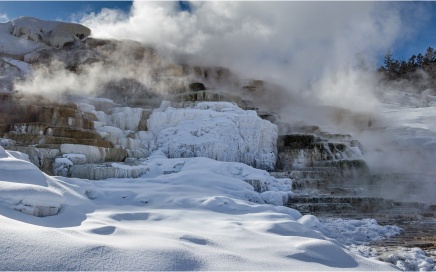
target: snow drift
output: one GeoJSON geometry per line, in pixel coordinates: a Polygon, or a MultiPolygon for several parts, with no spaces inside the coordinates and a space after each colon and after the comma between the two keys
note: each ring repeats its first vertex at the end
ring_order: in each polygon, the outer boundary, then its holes
{"type": "Polygon", "coordinates": [[[4,205],[10,208],[24,213],[41,217],[54,215],[58,214],[62,207],[66,205],[76,206],[86,201],[85,192],[85,188],[80,188],[69,185],[61,181],[42,173],[36,166],[29,162],[27,155],[23,153],[10,151],[5,151],[0,145],[0,205],[4,205]]]}
{"type": "MultiPolygon", "coordinates": [[[[249,180],[259,180],[281,200],[283,193],[289,193],[290,181],[274,179],[266,172],[240,163],[220,162],[205,158],[186,158],[168,159],[160,152],[156,152],[143,163],[149,169],[142,177],[135,179],[112,179],[92,182],[94,188],[88,191],[89,200],[80,207],[71,205],[69,209],[62,209],[58,215],[41,218],[26,215],[0,206],[0,236],[5,237],[0,244],[0,270],[336,270],[390,270],[393,266],[355,255],[316,229],[321,224],[302,216],[298,211],[286,207],[263,204],[267,199],[249,184],[249,180]],[[82,218],[76,215],[87,213],[82,218]]],[[[50,181],[50,188],[57,189],[52,183],[73,187],[77,186],[88,187],[90,182],[84,180],[63,178],[50,178],[37,172],[34,167],[19,159],[20,153],[7,152],[2,149],[0,175],[5,180],[5,171],[15,171],[3,183],[12,183],[11,179],[30,180],[28,169],[36,178],[34,184],[25,184],[26,188],[34,185],[42,188],[50,181]],[[14,167],[5,165],[8,160],[13,161],[14,167]]],[[[68,196],[66,190],[61,192],[66,201],[73,198],[68,196]]]]}

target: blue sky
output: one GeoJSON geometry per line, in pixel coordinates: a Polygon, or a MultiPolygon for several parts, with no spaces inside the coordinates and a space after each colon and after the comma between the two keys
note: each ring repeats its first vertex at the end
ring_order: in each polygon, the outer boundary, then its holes
{"type": "Polygon", "coordinates": [[[77,14],[94,12],[98,12],[103,8],[114,8],[121,9],[125,11],[129,11],[133,1],[0,1],[0,14],[6,14],[11,19],[23,16],[29,16],[47,20],[55,20],[70,21],[73,14],[77,14]]]}
{"type": "MultiPolygon", "coordinates": [[[[0,0],[0,15],[6,15],[10,19],[22,16],[30,16],[42,19],[51,20],[55,20],[70,21],[74,15],[94,12],[98,13],[103,8],[114,8],[123,10],[128,13],[132,5],[132,1],[4,1],[0,0]]],[[[424,5],[428,12],[429,18],[424,19],[419,27],[413,30],[410,36],[406,39],[398,41],[391,49],[395,58],[407,60],[411,55],[425,52],[425,48],[430,47],[436,48],[436,2],[409,2],[405,5],[412,5],[419,4],[424,5]]],[[[403,19],[412,21],[416,19],[412,14],[408,14],[406,7],[402,13],[403,19]]],[[[189,9],[189,5],[185,4],[178,4],[183,9],[189,9]]]]}

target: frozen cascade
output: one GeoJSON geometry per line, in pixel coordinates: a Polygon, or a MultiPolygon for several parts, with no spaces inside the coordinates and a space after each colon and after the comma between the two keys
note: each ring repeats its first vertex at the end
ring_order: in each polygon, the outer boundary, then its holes
{"type": "Polygon", "coordinates": [[[276,145],[277,139],[277,126],[258,117],[255,111],[244,111],[234,104],[227,102],[202,102],[191,108],[178,109],[170,107],[162,107],[153,111],[147,123],[149,130],[155,137],[160,150],[164,152],[169,158],[198,157],[206,157],[221,161],[231,161],[244,163],[260,169],[271,170],[275,168],[277,149],[276,145]]]}
{"type": "Polygon", "coordinates": [[[79,178],[95,180],[99,180],[111,178],[137,178],[143,175],[148,171],[147,167],[137,166],[129,166],[121,164],[115,163],[110,163],[106,164],[96,164],[74,165],[68,167],[68,176],[73,176],[79,178]]]}
{"type": "Polygon", "coordinates": [[[136,131],[138,130],[138,126],[141,120],[143,109],[141,108],[119,107],[112,109],[112,113],[108,116],[108,124],[119,128],[122,130],[127,130],[136,131]]]}
{"type": "Polygon", "coordinates": [[[169,102],[164,101],[161,107],[154,110],[148,119],[147,124],[148,131],[139,130],[139,124],[145,122],[146,110],[140,108],[114,107],[107,113],[100,111],[96,111],[95,107],[85,102],[79,103],[79,107],[82,111],[94,114],[97,118],[95,125],[97,132],[106,140],[117,146],[125,148],[128,153],[129,157],[139,158],[147,156],[158,149],[164,152],[169,158],[198,157],[206,157],[221,161],[242,162],[260,169],[271,170],[275,168],[277,153],[277,127],[271,123],[258,117],[255,111],[245,111],[230,102],[204,102],[196,104],[193,108],[184,108],[178,109],[170,107],[169,102]]]}

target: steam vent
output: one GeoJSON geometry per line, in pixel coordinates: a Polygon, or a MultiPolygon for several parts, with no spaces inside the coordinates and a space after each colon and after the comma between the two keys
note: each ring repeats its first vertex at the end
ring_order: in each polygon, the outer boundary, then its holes
{"type": "MultiPolygon", "coordinates": [[[[1,24],[0,62],[0,175],[3,162],[28,160],[31,164],[20,164],[22,171],[38,172],[38,185],[46,188],[47,197],[28,197],[21,191],[23,199],[0,197],[0,204],[5,203],[6,216],[12,218],[17,211],[26,223],[49,227],[58,226],[47,218],[63,217],[66,223],[58,228],[81,226],[89,236],[98,235],[102,245],[99,249],[88,247],[90,254],[105,254],[113,249],[106,249],[107,238],[125,231],[118,224],[122,222],[135,229],[137,222],[152,222],[153,231],[162,227],[159,222],[176,216],[159,210],[181,206],[235,215],[255,213],[251,206],[242,211],[225,208],[231,205],[267,205],[264,212],[278,212],[286,205],[286,217],[317,218],[319,226],[335,220],[376,220],[381,226],[396,225],[402,229],[399,235],[381,240],[368,241],[365,245],[378,252],[378,259],[391,263],[398,261],[388,257],[402,247],[423,249],[430,264],[436,255],[436,204],[421,197],[421,189],[436,192],[436,174],[424,171],[410,172],[379,171],[373,158],[382,151],[369,145],[367,134],[390,132],[383,118],[335,106],[314,105],[315,118],[304,118],[310,112],[304,103],[315,103],[311,99],[299,101],[297,96],[283,87],[267,80],[247,79],[227,68],[207,65],[194,65],[183,58],[170,58],[154,47],[127,40],[101,39],[92,36],[90,29],[79,24],[45,21],[30,17],[23,17],[1,24]],[[125,179],[125,186],[152,184],[164,187],[168,182],[179,188],[186,186],[183,182],[191,181],[192,189],[210,181],[205,188],[220,188],[220,194],[231,192],[236,200],[221,196],[185,195],[177,199],[154,197],[146,191],[139,193],[116,184],[118,179],[125,179]],[[87,225],[96,208],[83,203],[99,203],[111,198],[117,198],[112,207],[117,211],[107,221],[113,225],[96,228],[87,225]],[[71,208],[82,205],[85,212],[68,220],[64,218],[71,208]],[[105,182],[113,187],[104,192],[97,191],[105,182]],[[206,175],[202,171],[213,164],[217,165],[206,175]],[[230,182],[235,179],[246,181],[236,186],[230,182]],[[224,185],[215,183],[215,175],[219,175],[224,185]],[[130,207],[141,208],[141,213],[130,212],[130,207]],[[19,41],[20,46],[4,46],[19,41]],[[181,175],[174,181],[172,175],[181,175]],[[33,221],[33,216],[43,221],[33,221]]],[[[181,230],[168,230],[177,237],[180,248],[220,245],[201,231],[186,234],[181,230]]],[[[270,236],[294,232],[288,225],[272,226],[262,223],[270,236]]],[[[232,232],[241,229],[251,232],[251,226],[236,223],[225,227],[232,232]]],[[[187,270],[226,269],[221,266],[203,267],[196,263],[187,270]]],[[[319,237],[322,226],[307,233],[313,239],[319,237]]],[[[314,255],[305,261],[316,262],[319,254],[314,246],[314,255]]],[[[26,182],[12,177],[11,181],[21,185],[26,182]]],[[[242,257],[228,253],[229,259],[242,257]]],[[[383,162],[397,158],[384,157],[383,162]]]]}

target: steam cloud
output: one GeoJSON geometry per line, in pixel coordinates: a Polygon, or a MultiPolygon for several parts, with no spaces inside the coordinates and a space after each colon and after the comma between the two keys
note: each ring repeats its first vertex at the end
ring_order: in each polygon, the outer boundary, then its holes
{"type": "Polygon", "coordinates": [[[367,148],[366,158],[372,169],[380,171],[428,171],[431,167],[428,162],[431,155],[421,156],[422,160],[410,159],[423,154],[421,150],[397,151],[391,135],[356,130],[348,123],[332,123],[331,114],[318,105],[337,107],[373,116],[381,127],[396,120],[381,120],[378,115],[381,109],[379,99],[385,90],[393,87],[381,84],[372,67],[376,67],[379,59],[397,42],[413,37],[413,30],[429,17],[425,2],[421,4],[377,2],[208,2],[191,2],[191,12],[180,11],[176,3],[135,1],[129,14],[108,10],[85,16],[80,22],[91,28],[96,37],[130,39],[155,46],[163,52],[189,56],[188,60],[195,64],[221,66],[230,68],[242,77],[260,79],[284,86],[296,99],[288,101],[289,106],[281,110],[283,116],[289,116],[290,122],[316,125],[333,126],[333,131],[351,133],[362,141],[367,148]]]}
{"type": "MultiPolygon", "coordinates": [[[[429,17],[425,4],[377,2],[212,2],[190,2],[190,11],[181,11],[177,2],[165,2],[134,1],[129,13],[116,10],[104,9],[99,13],[87,14],[77,21],[91,29],[95,38],[128,39],[152,46],[162,55],[181,59],[189,64],[228,67],[242,78],[259,79],[279,84],[296,98],[288,101],[289,107],[280,110],[294,122],[300,122],[311,125],[334,125],[334,131],[350,133],[351,126],[334,124],[323,106],[331,106],[377,116],[380,109],[377,95],[385,86],[380,85],[372,67],[376,67],[379,59],[398,41],[413,37],[413,30],[429,17]],[[404,11],[408,11],[408,22],[404,21],[404,11]]],[[[23,90],[33,89],[41,92],[50,93],[68,83],[75,91],[81,90],[90,94],[107,81],[120,78],[120,70],[143,83],[155,84],[150,79],[146,63],[132,68],[121,53],[117,56],[119,63],[111,69],[97,65],[92,65],[78,75],[58,69],[60,72],[37,70],[32,79],[15,85],[23,90]]],[[[374,153],[368,155],[374,166],[395,153],[376,154],[379,147],[386,147],[390,140],[376,134],[366,135],[353,130],[355,136],[359,136],[374,153]]],[[[409,162],[397,156],[398,164],[385,166],[391,170],[400,169],[409,162]]]]}
{"type": "Polygon", "coordinates": [[[356,74],[358,65],[363,59],[370,65],[374,65],[378,56],[385,53],[394,42],[408,32],[404,30],[408,28],[401,19],[399,8],[385,3],[363,2],[226,2],[192,2],[191,12],[181,12],[175,2],[159,2],[135,1],[129,15],[107,9],[98,14],[89,14],[82,19],[81,23],[91,28],[96,37],[124,39],[131,39],[156,46],[165,51],[195,55],[194,61],[207,65],[217,65],[230,68],[245,77],[267,80],[283,85],[292,90],[302,92],[314,91],[313,97],[318,97],[329,104],[354,108],[358,105],[373,105],[376,101],[371,95],[371,91],[362,91],[361,76],[356,74]],[[346,81],[343,85],[342,78],[346,81]]]}
{"type": "Polygon", "coordinates": [[[0,23],[4,23],[10,21],[10,20],[6,14],[4,14],[0,13],[0,23]]]}
{"type": "MultiPolygon", "coordinates": [[[[180,10],[177,2],[165,2],[134,1],[131,11],[127,13],[118,10],[104,9],[98,14],[92,13],[84,15],[79,22],[91,28],[94,37],[113,39],[129,39],[153,46],[159,50],[161,55],[182,57],[189,64],[193,64],[228,67],[243,78],[261,79],[281,85],[293,93],[322,104],[365,112],[374,112],[377,107],[378,101],[374,96],[373,90],[377,87],[377,81],[372,72],[361,68],[365,66],[374,67],[379,56],[384,53],[400,38],[409,35],[414,25],[403,23],[401,13],[406,6],[416,18],[424,18],[425,8],[413,6],[413,13],[407,4],[396,4],[368,2],[215,2],[191,2],[190,12],[180,10]]],[[[113,73],[94,67],[89,69],[89,76],[83,73],[77,79],[73,73],[64,72],[46,77],[47,71],[37,72],[31,81],[15,85],[18,90],[48,93],[62,91],[59,82],[69,82],[74,89],[89,93],[102,84],[104,74],[108,78],[118,78],[117,71],[113,73]],[[55,86],[54,90],[49,88],[55,86]]],[[[142,75],[129,67],[118,66],[115,70],[128,71],[138,78],[142,75]]]]}

